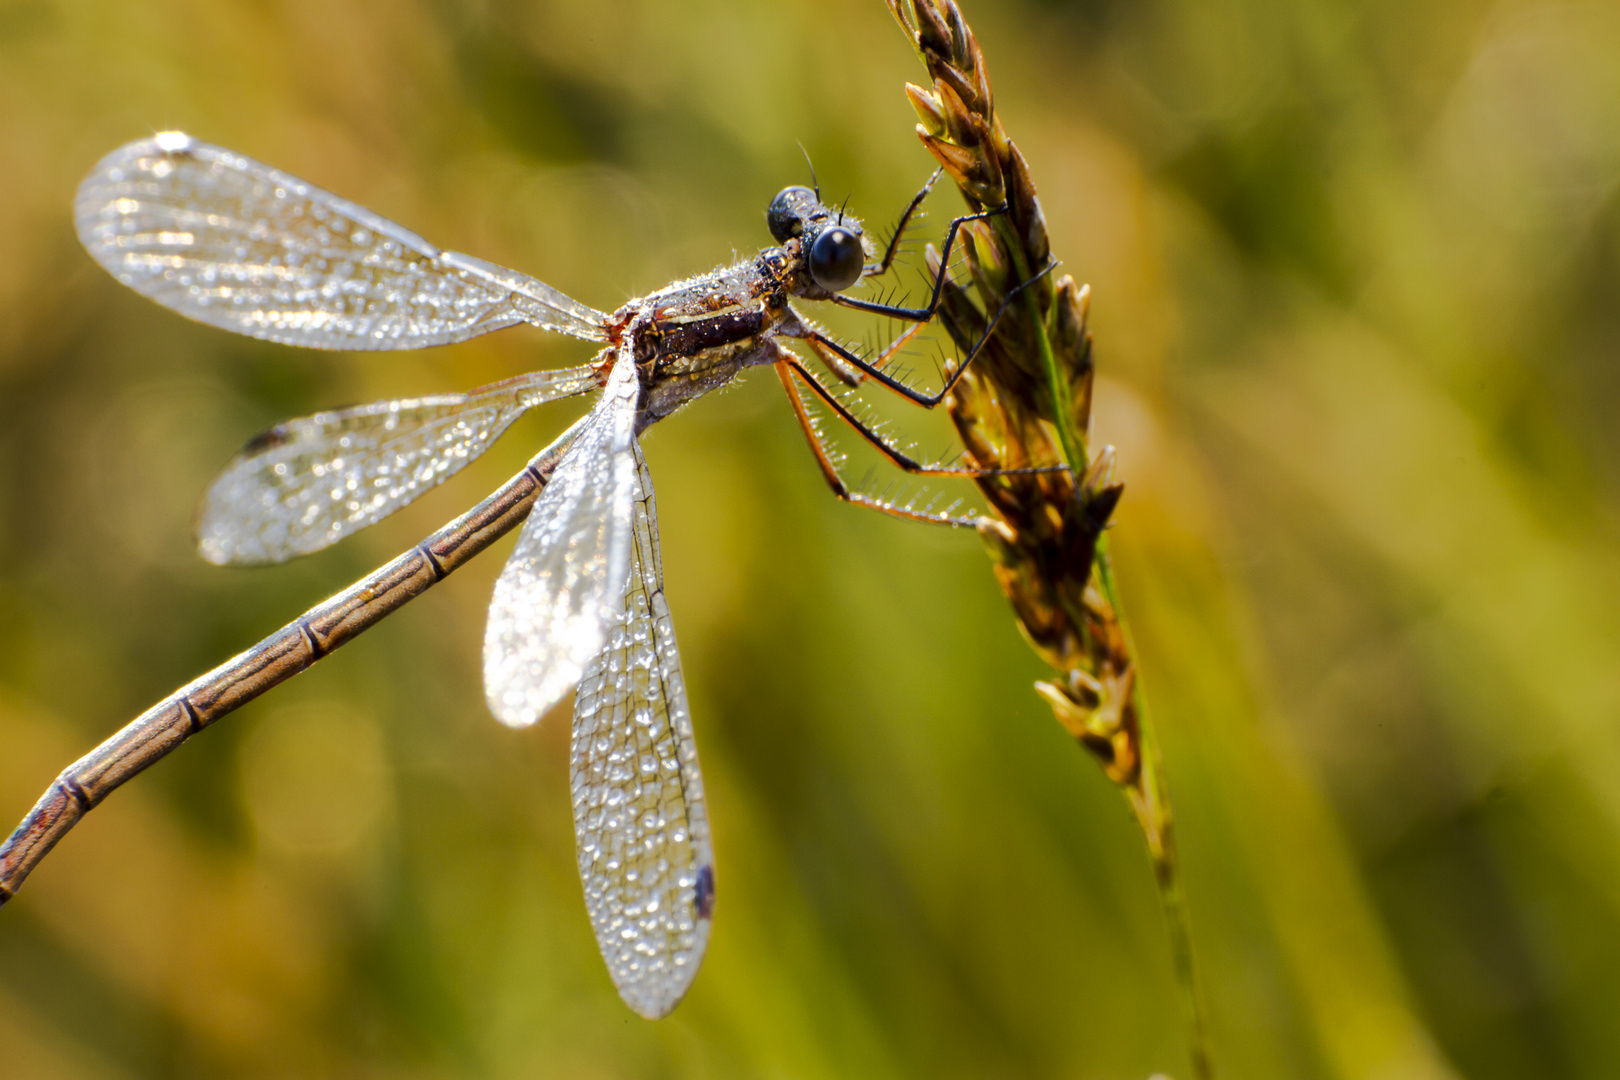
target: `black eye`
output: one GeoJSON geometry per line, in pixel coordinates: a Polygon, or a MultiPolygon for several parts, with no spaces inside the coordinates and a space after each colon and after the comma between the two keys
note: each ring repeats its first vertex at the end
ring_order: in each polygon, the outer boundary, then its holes
{"type": "Polygon", "coordinates": [[[864,252],[858,235],[840,226],[825,228],[813,241],[809,254],[809,269],[816,283],[828,292],[837,292],[848,288],[858,281],[864,268],[864,252]]]}
{"type": "Polygon", "coordinates": [[[768,225],[771,233],[778,243],[786,243],[788,239],[801,233],[803,228],[803,209],[816,203],[816,195],[811,189],[800,186],[792,186],[784,189],[775,197],[767,212],[768,225]]]}

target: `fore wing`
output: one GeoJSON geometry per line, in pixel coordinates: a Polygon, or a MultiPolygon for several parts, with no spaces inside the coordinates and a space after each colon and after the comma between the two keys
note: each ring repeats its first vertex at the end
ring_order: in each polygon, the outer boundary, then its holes
{"type": "Polygon", "coordinates": [[[317,551],[401,508],[481,455],[520,414],[539,404],[595,390],[600,383],[590,366],[532,373],[467,394],[397,400],[326,412],[280,424],[250,441],[211,484],[197,512],[196,535],[199,551],[210,563],[245,565],[273,563],[317,551]]]}
{"type": "Polygon", "coordinates": [[[538,499],[495,586],[486,627],[484,677],[487,700],[496,718],[512,727],[533,724],[577,684],[586,663],[600,651],[629,573],[629,546],[635,467],[632,445],[640,387],[633,356],[626,347],[620,350],[600,401],[586,420],[538,499]]]}
{"type": "Polygon", "coordinates": [[[587,908],[605,961],[620,995],[635,1012],[652,1020],[667,1014],[683,998],[700,964],[708,938],[714,893],[713,858],[700,774],[672,622],[663,592],[654,496],[649,474],[636,446],[637,483],[632,508],[630,571],[619,615],[609,631],[606,643],[583,674],[576,700],[571,756],[572,793],[578,857],[587,908]]]}
{"type": "Polygon", "coordinates": [[[462,340],[521,322],[591,340],[605,340],[605,315],[533,279],[461,254],[441,251],[415,234],[359,206],[257,162],[175,131],[123,146],[99,162],[79,188],[74,209],[79,236],[91,255],[124,284],[185,316],[218,327],[289,345],[352,350],[414,348],[462,340]]]}

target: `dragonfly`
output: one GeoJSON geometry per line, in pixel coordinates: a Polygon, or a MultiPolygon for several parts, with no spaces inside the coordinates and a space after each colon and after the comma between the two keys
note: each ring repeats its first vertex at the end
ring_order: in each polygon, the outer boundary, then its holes
{"type": "Polygon", "coordinates": [[[924,407],[939,403],[991,335],[1014,289],[934,394],[922,393],[887,368],[912,334],[937,314],[958,230],[995,209],[953,219],[927,304],[915,308],[844,295],[856,283],[886,273],[937,172],[907,206],[880,258],[857,217],[824,204],[818,188],[786,187],[765,215],[775,244],[753,257],[674,284],[604,313],[538,280],[464,254],[442,250],[395,223],[288,174],[175,131],[120,147],[97,164],[78,189],[74,217],[83,246],[117,280],[178,314],[223,329],[286,345],[338,350],[405,349],[447,344],[523,323],[601,345],[595,360],[579,367],[532,372],[467,393],[386,401],[289,420],[250,440],[206,490],[196,521],[198,552],[216,565],[274,564],[319,550],[387,516],[465,467],[530,408],[598,392],[593,408],[483,502],[380,569],[155,705],[62,773],[0,850],[0,903],[6,902],[55,843],[112,790],[230,711],[311,665],[443,578],[512,528],[523,527],[493,591],[484,640],[483,682],[490,711],[511,728],[532,725],[575,690],[569,769],[578,861],[588,914],[611,979],[629,1008],[648,1019],[666,1016],[688,991],[706,948],[716,898],[712,841],[672,618],[664,593],[654,491],[639,439],[648,427],[755,366],[774,366],[825,479],[839,498],[904,518],[968,526],[975,520],[886,502],[846,485],[801,388],[911,474],[976,477],[983,470],[921,461],[877,431],[784,342],[803,341],[838,381],[855,386],[869,379],[924,407]],[[796,310],[793,300],[823,301],[911,322],[912,328],[869,358],[840,343],[796,310]]]}

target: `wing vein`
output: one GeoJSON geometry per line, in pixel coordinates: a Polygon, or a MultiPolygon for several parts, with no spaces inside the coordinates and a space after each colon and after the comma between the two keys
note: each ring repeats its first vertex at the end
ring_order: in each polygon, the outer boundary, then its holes
{"type": "Polygon", "coordinates": [[[536,280],[468,256],[442,251],[416,234],[353,203],[245,157],[173,132],[127,145],[102,159],[80,186],[74,211],[80,238],[92,255],[120,281],[183,315],[219,327],[286,344],[335,349],[413,348],[459,341],[521,322],[591,340],[604,341],[607,316],[536,280]]]}

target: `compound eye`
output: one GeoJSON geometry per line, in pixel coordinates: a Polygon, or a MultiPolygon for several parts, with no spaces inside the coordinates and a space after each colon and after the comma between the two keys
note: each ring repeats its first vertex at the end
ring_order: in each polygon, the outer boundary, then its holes
{"type": "Polygon", "coordinates": [[[771,233],[778,243],[785,243],[792,237],[800,234],[803,229],[802,209],[815,203],[815,194],[811,189],[800,186],[793,186],[784,189],[774,198],[767,212],[767,221],[771,233]]]}
{"type": "Polygon", "coordinates": [[[835,226],[826,229],[817,236],[810,249],[808,263],[811,274],[818,285],[830,292],[838,292],[848,288],[858,281],[864,268],[864,252],[859,236],[846,228],[835,226]]]}

